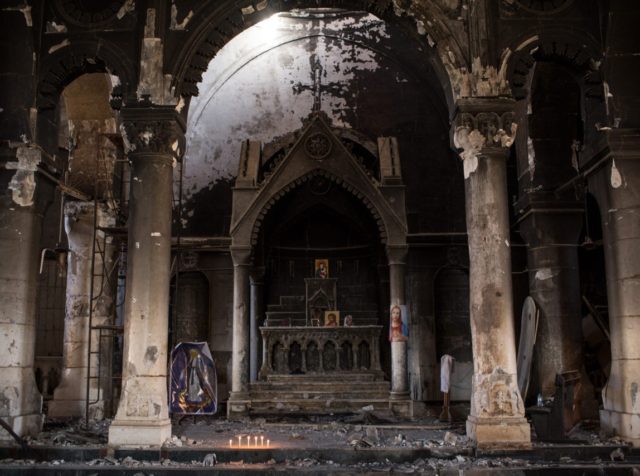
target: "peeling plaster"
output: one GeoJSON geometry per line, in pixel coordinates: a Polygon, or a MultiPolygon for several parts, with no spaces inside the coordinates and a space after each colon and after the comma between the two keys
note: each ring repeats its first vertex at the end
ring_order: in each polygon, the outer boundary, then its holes
{"type": "Polygon", "coordinates": [[[6,386],[2,391],[0,395],[0,414],[4,416],[12,415],[14,408],[13,408],[18,402],[19,393],[17,388],[14,386],[6,386]]]}
{"type": "Polygon", "coordinates": [[[58,24],[54,21],[48,21],[46,27],[46,32],[49,33],[63,33],[67,32],[67,28],[66,25],[62,24],[58,24]]]}
{"type": "Polygon", "coordinates": [[[530,178],[532,182],[534,179],[536,165],[535,160],[536,159],[535,152],[534,144],[530,136],[527,139],[528,166],[530,178]]]}
{"type": "Polygon", "coordinates": [[[621,187],[623,183],[621,174],[620,173],[617,167],[616,168],[615,160],[612,160],[611,171],[611,176],[610,180],[611,186],[615,189],[621,187]]]}
{"type": "Polygon", "coordinates": [[[158,353],[158,348],[155,346],[149,346],[146,351],[144,358],[146,364],[151,365],[155,364],[158,358],[159,352],[158,353]]]}
{"type": "Polygon", "coordinates": [[[179,24],[177,20],[178,11],[177,6],[172,2],[171,11],[171,17],[170,30],[184,30],[192,18],[193,16],[193,10],[190,10],[189,12],[183,19],[179,24]]]}
{"type": "Polygon", "coordinates": [[[543,281],[551,279],[555,277],[558,273],[558,272],[553,270],[549,268],[544,268],[537,271],[534,277],[535,280],[539,281],[543,281]]]}
{"type": "Polygon", "coordinates": [[[191,100],[187,128],[187,147],[184,160],[184,191],[186,199],[202,190],[210,189],[217,183],[234,179],[236,175],[242,139],[249,138],[267,143],[303,126],[303,121],[313,109],[316,90],[313,77],[320,70],[321,107],[336,127],[353,127],[348,116],[357,109],[357,98],[352,96],[350,85],[361,73],[379,71],[382,59],[378,52],[366,47],[362,42],[378,42],[390,36],[383,21],[370,14],[300,18],[300,14],[294,12],[284,15],[277,15],[243,32],[222,48],[210,64],[199,87],[201,94],[191,100]],[[226,111],[223,117],[219,111],[226,111]]]}
{"type": "Polygon", "coordinates": [[[3,11],[18,11],[23,13],[25,20],[26,26],[28,27],[32,27],[33,25],[31,12],[32,8],[30,5],[23,5],[25,6],[8,7],[3,9],[3,11]]]}
{"type": "Polygon", "coordinates": [[[486,66],[482,65],[480,58],[476,57],[472,63],[471,72],[466,66],[458,67],[455,66],[455,58],[450,49],[447,49],[447,55],[443,56],[444,65],[449,74],[453,91],[457,98],[484,96],[501,96],[510,94],[510,89],[506,76],[506,62],[499,71],[493,66],[486,66]]]}
{"type": "Polygon", "coordinates": [[[468,179],[471,174],[478,168],[478,159],[477,157],[486,141],[484,135],[477,130],[470,130],[468,127],[460,126],[456,128],[454,135],[454,144],[457,148],[462,149],[460,155],[463,161],[464,178],[468,179]]]}
{"type": "Polygon", "coordinates": [[[117,16],[118,19],[122,19],[125,15],[134,11],[135,11],[135,0],[126,0],[126,1],[119,10],[116,16],[117,16]]]}
{"type": "Polygon", "coordinates": [[[68,40],[70,39],[66,39],[61,42],[57,44],[50,47],[48,51],[49,55],[67,46],[71,45],[71,42],[68,40]]]}
{"type": "Polygon", "coordinates": [[[17,204],[24,207],[33,205],[33,199],[36,186],[35,177],[35,173],[41,160],[41,153],[39,149],[23,146],[19,146],[16,152],[17,162],[7,162],[4,167],[9,170],[17,170],[7,188],[12,191],[12,200],[17,204]]]}

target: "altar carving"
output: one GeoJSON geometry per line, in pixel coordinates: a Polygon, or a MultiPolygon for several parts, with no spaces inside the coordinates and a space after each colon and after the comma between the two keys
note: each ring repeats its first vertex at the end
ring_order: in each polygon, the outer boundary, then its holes
{"type": "Polygon", "coordinates": [[[379,337],[383,326],[353,326],[351,327],[261,327],[263,346],[263,358],[260,379],[265,379],[270,375],[341,373],[353,372],[373,374],[382,380],[383,373],[380,367],[379,337]]]}

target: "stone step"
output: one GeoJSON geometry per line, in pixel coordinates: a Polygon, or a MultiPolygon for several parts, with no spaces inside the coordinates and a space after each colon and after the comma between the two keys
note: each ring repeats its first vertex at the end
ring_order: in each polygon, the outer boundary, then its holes
{"type": "Polygon", "coordinates": [[[366,407],[373,407],[374,410],[387,410],[389,406],[389,399],[366,398],[318,400],[312,399],[294,399],[283,401],[279,401],[272,399],[261,400],[252,398],[249,414],[324,414],[351,413],[359,411],[366,407]]]}
{"type": "Polygon", "coordinates": [[[302,384],[308,382],[324,384],[329,384],[339,382],[368,382],[379,381],[384,382],[382,372],[346,372],[324,373],[312,374],[314,373],[292,375],[288,374],[268,374],[265,381],[270,383],[281,382],[293,386],[302,384]]]}
{"type": "MultiPolygon", "coordinates": [[[[293,389],[280,385],[267,383],[250,385],[250,392],[271,397],[278,395],[284,395],[288,399],[292,395],[309,395],[314,396],[319,395],[323,396],[332,395],[340,395],[352,397],[365,396],[370,397],[374,395],[379,395],[382,397],[388,396],[390,390],[390,386],[388,382],[368,382],[370,383],[353,385],[347,384],[321,385],[322,384],[303,384],[293,389]]],[[[300,397],[304,399],[309,397],[300,397]]]]}
{"type": "Polygon", "coordinates": [[[320,391],[304,391],[298,390],[290,392],[274,391],[256,391],[250,390],[251,400],[267,400],[280,401],[303,400],[317,400],[321,401],[338,400],[357,400],[361,399],[365,396],[369,399],[389,399],[389,388],[385,391],[373,391],[369,390],[363,391],[349,391],[339,392],[334,390],[320,391]]]}

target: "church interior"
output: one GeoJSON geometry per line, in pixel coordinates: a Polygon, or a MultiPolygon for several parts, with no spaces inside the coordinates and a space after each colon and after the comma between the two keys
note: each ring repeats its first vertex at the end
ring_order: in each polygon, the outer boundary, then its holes
{"type": "MultiPolygon", "coordinates": [[[[10,474],[28,474],[4,461],[63,424],[101,425],[100,447],[112,456],[130,448],[171,449],[185,432],[182,419],[199,432],[227,429],[208,460],[281,461],[289,448],[264,431],[264,422],[287,421],[297,433],[302,422],[359,423],[358,444],[394,463],[404,459],[371,439],[373,420],[418,431],[444,430],[471,454],[537,454],[545,444],[566,444],[577,431],[607,449],[605,460],[640,462],[640,139],[640,3],[627,0],[4,0],[0,9],[2,65],[0,96],[0,425],[0,466],[10,474]],[[262,428],[239,436],[238,424],[262,428]]],[[[350,445],[348,460],[364,461],[350,445]]]]}

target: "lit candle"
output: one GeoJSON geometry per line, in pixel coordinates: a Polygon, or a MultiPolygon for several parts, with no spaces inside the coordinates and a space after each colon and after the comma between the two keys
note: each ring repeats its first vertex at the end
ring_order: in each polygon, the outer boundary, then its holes
{"type": "Polygon", "coordinates": [[[241,447],[241,438],[242,438],[241,436],[237,436],[238,440],[238,447],[241,447]]]}
{"type": "Polygon", "coordinates": [[[264,446],[264,435],[261,435],[260,438],[260,446],[264,446]]]}
{"type": "Polygon", "coordinates": [[[257,445],[258,436],[254,436],[254,446],[258,446],[257,445]]]}
{"type": "Polygon", "coordinates": [[[271,440],[267,439],[267,447],[271,446],[270,445],[270,441],[271,440]]]}
{"type": "Polygon", "coordinates": [[[233,441],[231,438],[229,441],[229,447],[232,447],[233,441]]]}

